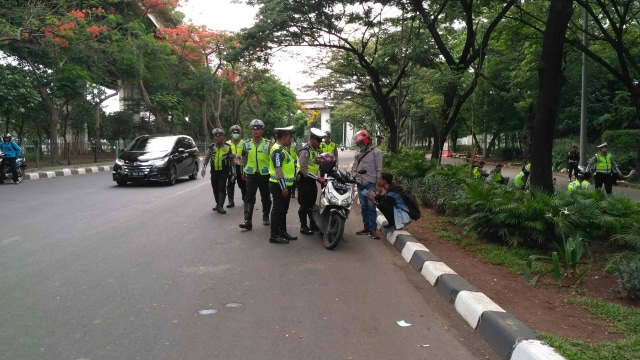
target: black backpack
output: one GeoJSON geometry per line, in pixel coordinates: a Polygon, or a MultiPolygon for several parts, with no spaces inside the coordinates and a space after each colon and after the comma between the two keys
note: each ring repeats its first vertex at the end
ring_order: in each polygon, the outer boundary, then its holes
{"type": "Polygon", "coordinates": [[[415,196],[411,193],[405,192],[403,188],[399,186],[388,190],[398,193],[403,199],[408,208],[407,212],[409,216],[412,220],[417,220],[421,218],[421,214],[420,207],[415,196]]]}

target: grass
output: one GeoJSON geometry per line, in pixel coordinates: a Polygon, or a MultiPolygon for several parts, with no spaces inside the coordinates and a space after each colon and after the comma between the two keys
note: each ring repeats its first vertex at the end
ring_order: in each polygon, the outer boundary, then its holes
{"type": "MultiPolygon", "coordinates": [[[[610,328],[609,332],[624,335],[624,339],[618,341],[593,344],[583,341],[564,338],[541,332],[538,333],[539,338],[551,346],[568,360],[640,360],[640,309],[628,308],[620,305],[600,302],[588,298],[570,299],[571,303],[583,306],[608,324],[610,328]]],[[[539,254],[531,250],[515,247],[507,247],[503,245],[493,244],[479,238],[468,229],[463,229],[462,234],[453,233],[448,224],[453,220],[446,218],[440,218],[421,226],[425,229],[432,231],[443,239],[456,243],[473,253],[485,262],[497,265],[504,266],[507,271],[513,274],[523,274],[526,260],[530,255],[539,254]]],[[[538,273],[551,269],[550,264],[534,263],[533,272],[538,273]]]]}
{"type": "Polygon", "coordinates": [[[544,341],[569,360],[637,360],[640,356],[640,309],[626,308],[620,305],[600,302],[588,298],[572,300],[573,303],[577,303],[585,307],[590,311],[601,319],[607,322],[611,327],[610,333],[619,333],[627,338],[613,342],[604,342],[595,344],[591,344],[578,340],[573,340],[555,336],[545,333],[538,333],[540,339],[544,341]]]}

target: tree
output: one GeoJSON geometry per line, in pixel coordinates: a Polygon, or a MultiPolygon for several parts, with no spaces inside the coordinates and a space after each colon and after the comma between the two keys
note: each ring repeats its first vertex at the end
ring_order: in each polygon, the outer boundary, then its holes
{"type": "Polygon", "coordinates": [[[536,151],[532,152],[531,184],[539,187],[552,194],[554,190],[552,178],[552,158],[553,136],[561,90],[565,80],[562,69],[563,51],[566,31],[573,12],[573,0],[552,0],[549,9],[549,13],[546,23],[538,72],[540,87],[535,118],[533,123],[532,144],[536,151]]]}

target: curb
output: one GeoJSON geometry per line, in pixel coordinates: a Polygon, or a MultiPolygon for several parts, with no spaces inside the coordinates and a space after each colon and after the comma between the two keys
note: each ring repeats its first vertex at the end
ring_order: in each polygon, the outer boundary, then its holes
{"type": "Polygon", "coordinates": [[[26,173],[24,177],[25,180],[30,180],[47,179],[51,178],[68,176],[79,175],[101,172],[106,172],[111,170],[111,166],[91,166],[93,167],[66,169],[26,173]]]}
{"type": "Polygon", "coordinates": [[[422,275],[449,303],[453,304],[457,312],[469,325],[473,329],[478,331],[483,340],[489,344],[492,349],[504,359],[511,360],[567,360],[551,347],[539,340],[533,330],[507,312],[450,268],[431,252],[418,240],[405,230],[396,230],[389,234],[384,230],[383,225],[386,221],[384,215],[378,215],[376,221],[380,231],[390,243],[397,249],[408,264],[422,275]]]}

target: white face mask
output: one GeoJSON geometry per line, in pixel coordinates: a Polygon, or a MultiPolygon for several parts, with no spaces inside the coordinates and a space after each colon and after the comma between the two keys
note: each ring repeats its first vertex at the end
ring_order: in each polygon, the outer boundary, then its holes
{"type": "Polygon", "coordinates": [[[233,139],[236,140],[240,139],[240,134],[237,133],[233,133],[232,136],[233,139]]]}

